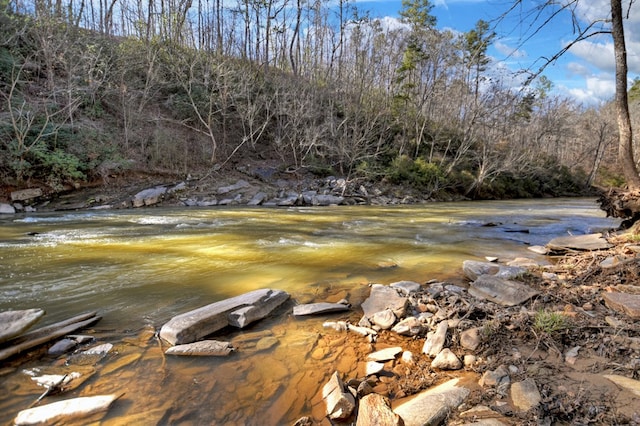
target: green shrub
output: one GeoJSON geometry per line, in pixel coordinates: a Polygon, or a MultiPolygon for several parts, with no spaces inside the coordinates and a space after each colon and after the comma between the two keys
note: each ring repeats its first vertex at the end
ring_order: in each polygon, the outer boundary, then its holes
{"type": "Polygon", "coordinates": [[[424,190],[432,192],[436,191],[441,188],[446,179],[444,173],[437,164],[431,163],[422,158],[418,158],[414,160],[405,155],[401,155],[393,160],[388,173],[388,177],[393,183],[402,184],[407,184],[420,190],[424,190]]]}

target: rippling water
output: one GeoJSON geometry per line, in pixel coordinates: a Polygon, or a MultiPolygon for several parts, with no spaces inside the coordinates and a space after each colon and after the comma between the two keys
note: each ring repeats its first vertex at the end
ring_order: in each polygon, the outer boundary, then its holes
{"type": "MultiPolygon", "coordinates": [[[[425,282],[431,279],[460,281],[460,262],[489,255],[501,257],[534,256],[526,246],[544,244],[555,236],[589,233],[617,226],[618,222],[606,218],[590,198],[491,202],[437,203],[417,206],[301,208],[274,209],[262,208],[158,209],[115,211],[94,211],[0,217],[0,310],[40,307],[48,311],[42,325],[90,310],[97,310],[104,318],[95,328],[98,335],[119,345],[119,353],[136,360],[112,373],[96,377],[81,392],[128,389],[128,402],[109,414],[108,423],[131,422],[134,414],[149,413],[140,424],[171,423],[277,424],[310,413],[319,384],[336,368],[326,360],[313,360],[308,353],[319,344],[322,319],[295,321],[285,315],[253,327],[250,332],[271,328],[281,343],[266,354],[237,354],[228,359],[164,359],[157,343],[122,343],[123,336],[137,339],[149,329],[156,329],[175,314],[258,288],[277,288],[289,292],[296,301],[308,302],[348,296],[354,303],[365,297],[368,282],[388,283],[404,279],[425,282]],[[292,404],[281,401],[292,397],[292,404]]],[[[41,390],[24,391],[19,370],[6,372],[0,404],[0,421],[10,421],[17,411],[36,399],[41,390]]]]}

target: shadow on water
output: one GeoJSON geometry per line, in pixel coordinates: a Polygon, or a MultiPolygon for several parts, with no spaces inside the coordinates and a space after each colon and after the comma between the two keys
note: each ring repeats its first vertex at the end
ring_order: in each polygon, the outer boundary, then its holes
{"type": "MultiPolygon", "coordinates": [[[[116,346],[113,351],[93,365],[77,366],[71,356],[57,360],[44,358],[1,369],[0,423],[10,422],[19,410],[28,406],[43,392],[23,370],[81,367],[92,372],[88,381],[66,396],[48,397],[48,402],[68,396],[126,392],[104,418],[104,424],[290,424],[302,415],[325,416],[318,391],[336,369],[348,377],[363,377],[365,368],[358,361],[372,349],[362,337],[323,330],[322,323],[328,317],[297,319],[290,317],[291,304],[348,299],[356,308],[368,294],[368,284],[412,280],[423,283],[433,279],[463,282],[459,268],[464,259],[481,259],[487,255],[508,258],[519,256],[535,257],[526,247],[543,244],[555,236],[594,232],[618,225],[598,210],[594,200],[579,199],[443,203],[416,206],[265,209],[259,208],[165,209],[40,214],[24,217],[9,217],[0,219],[0,311],[38,307],[47,310],[43,325],[89,310],[97,310],[104,318],[87,333],[116,346]],[[242,331],[225,330],[216,337],[232,341],[238,350],[228,358],[164,357],[162,344],[153,336],[156,330],[173,315],[258,288],[279,288],[292,294],[292,301],[275,316],[242,331]],[[266,338],[270,345],[257,344],[266,338]]],[[[329,317],[357,322],[360,316],[357,309],[345,315],[329,317]]]]}

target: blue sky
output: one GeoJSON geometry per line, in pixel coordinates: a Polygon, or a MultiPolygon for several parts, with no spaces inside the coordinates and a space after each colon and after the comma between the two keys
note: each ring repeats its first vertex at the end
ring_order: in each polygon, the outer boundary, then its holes
{"type": "MultiPolygon", "coordinates": [[[[586,105],[594,105],[611,100],[614,96],[614,67],[613,46],[611,36],[605,35],[591,38],[576,45],[542,73],[554,83],[554,93],[574,99],[586,105]]],[[[567,13],[560,14],[539,32],[529,39],[532,29],[520,24],[521,19],[532,9],[533,1],[524,0],[522,5],[496,27],[498,35],[489,52],[498,67],[506,67],[513,71],[530,68],[536,71],[544,62],[543,57],[552,57],[574,38],[571,15],[567,13]]],[[[432,12],[437,18],[437,28],[464,32],[472,29],[480,18],[491,23],[502,15],[513,4],[513,0],[432,0],[434,7],[432,12]]],[[[625,21],[630,79],[640,76],[640,4],[635,4],[631,10],[630,20],[625,21]]],[[[577,2],[575,12],[580,24],[609,17],[610,0],[582,0],[577,2]]],[[[373,17],[391,16],[396,18],[402,5],[400,0],[392,1],[356,1],[361,10],[370,10],[373,17]]]]}

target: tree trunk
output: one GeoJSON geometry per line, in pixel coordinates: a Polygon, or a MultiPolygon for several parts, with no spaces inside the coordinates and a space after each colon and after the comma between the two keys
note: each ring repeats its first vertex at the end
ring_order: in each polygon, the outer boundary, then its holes
{"type": "Polygon", "coordinates": [[[627,61],[621,0],[611,0],[612,26],[612,34],[614,43],[614,47],[616,68],[616,93],[615,104],[616,108],[619,133],[619,144],[618,157],[623,169],[623,173],[629,189],[633,189],[640,188],[640,177],[637,170],[634,158],[633,147],[633,139],[631,123],[628,104],[627,87],[627,61]]]}

